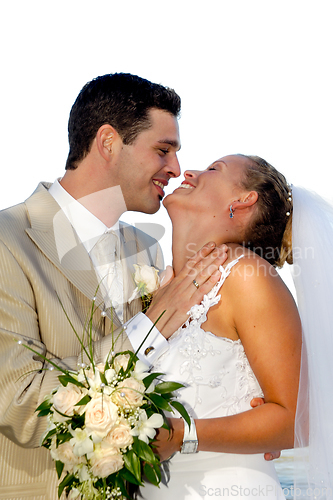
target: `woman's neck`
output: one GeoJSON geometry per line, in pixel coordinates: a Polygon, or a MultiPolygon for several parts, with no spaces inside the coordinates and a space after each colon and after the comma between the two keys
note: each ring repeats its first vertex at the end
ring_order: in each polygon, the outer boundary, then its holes
{"type": "Polygon", "coordinates": [[[230,247],[242,245],[242,241],[237,232],[230,229],[230,226],[226,226],[209,224],[207,220],[204,224],[200,223],[200,218],[196,218],[198,220],[181,224],[179,218],[175,224],[173,220],[172,246],[173,266],[175,276],[177,276],[186,263],[206,244],[212,241],[217,245],[227,244],[230,247]]]}
{"type": "MultiPolygon", "coordinates": [[[[186,228],[175,225],[173,226],[172,243],[173,267],[175,275],[176,277],[188,260],[194,257],[195,253],[199,251],[204,245],[210,241],[217,243],[215,238],[207,232],[207,227],[205,231],[200,231],[198,227],[194,228],[188,227],[186,228]]],[[[219,241],[218,244],[223,243],[219,241]]]]}

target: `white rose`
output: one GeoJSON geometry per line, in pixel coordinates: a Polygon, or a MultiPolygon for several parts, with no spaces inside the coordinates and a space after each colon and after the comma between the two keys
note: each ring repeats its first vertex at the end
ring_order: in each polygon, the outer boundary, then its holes
{"type": "Polygon", "coordinates": [[[51,455],[54,460],[64,462],[66,471],[72,470],[74,466],[82,462],[82,458],[77,457],[74,453],[72,445],[68,442],[60,444],[56,449],[52,447],[51,451],[51,455]]]}
{"type": "Polygon", "coordinates": [[[103,441],[103,442],[96,446],[96,450],[95,451],[90,458],[90,462],[92,467],[91,470],[92,474],[96,477],[107,477],[112,474],[118,471],[122,468],[124,463],[122,456],[118,451],[118,450],[109,444],[103,441]]]}
{"type": "MultiPolygon", "coordinates": [[[[68,384],[66,387],[60,386],[57,391],[53,396],[53,405],[54,409],[71,417],[74,413],[74,406],[82,399],[84,395],[80,389],[80,388],[72,384],[68,384]]],[[[59,414],[55,414],[55,421],[62,421],[67,419],[59,414]]]]}
{"type": "Polygon", "coordinates": [[[125,421],[114,427],[106,437],[104,441],[117,448],[125,448],[133,443],[133,438],[131,434],[131,428],[125,421]]]}
{"type": "Polygon", "coordinates": [[[118,408],[110,399],[107,395],[98,394],[86,405],[85,420],[86,431],[92,435],[93,442],[98,442],[106,436],[113,426],[118,418],[118,408]]]}
{"type": "Polygon", "coordinates": [[[128,366],[128,363],[130,359],[130,355],[128,354],[122,354],[114,357],[114,367],[117,373],[119,372],[122,367],[125,372],[128,366]]]}
{"type": "Polygon", "coordinates": [[[132,377],[129,377],[118,384],[117,389],[112,396],[113,401],[118,405],[128,408],[131,407],[138,407],[142,405],[143,401],[143,394],[145,390],[144,384],[140,381],[132,377]]]}
{"type": "Polygon", "coordinates": [[[152,293],[159,287],[160,283],[158,274],[158,270],[153,267],[146,265],[141,266],[134,264],[135,270],[134,280],[138,286],[143,288],[144,293],[152,293]]]}

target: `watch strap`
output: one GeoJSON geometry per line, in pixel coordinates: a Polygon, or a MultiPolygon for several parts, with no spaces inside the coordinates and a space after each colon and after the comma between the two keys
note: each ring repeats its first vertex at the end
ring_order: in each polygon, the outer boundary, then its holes
{"type": "Polygon", "coordinates": [[[190,416],[191,423],[190,428],[187,423],[183,418],[184,422],[184,432],[183,443],[180,452],[185,454],[196,453],[197,451],[198,445],[198,441],[195,423],[194,419],[190,416]]]}

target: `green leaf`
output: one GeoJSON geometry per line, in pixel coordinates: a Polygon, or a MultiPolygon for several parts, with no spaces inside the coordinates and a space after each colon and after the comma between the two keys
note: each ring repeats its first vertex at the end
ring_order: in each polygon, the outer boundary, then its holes
{"type": "Polygon", "coordinates": [[[55,464],[56,470],[58,477],[59,480],[63,471],[64,465],[64,463],[60,461],[56,461],[55,464]]]}
{"type": "Polygon", "coordinates": [[[161,470],[161,465],[159,457],[157,455],[157,460],[155,464],[152,465],[154,469],[156,475],[160,483],[162,477],[161,470]]]}
{"type": "Polygon", "coordinates": [[[49,409],[44,409],[46,410],[42,410],[38,413],[37,417],[41,417],[46,416],[52,411],[49,409]]]}
{"type": "Polygon", "coordinates": [[[50,430],[45,437],[43,441],[43,443],[50,439],[51,437],[57,433],[57,429],[53,428],[55,429],[50,430]]]}
{"type": "Polygon", "coordinates": [[[143,441],[139,439],[135,439],[133,444],[133,448],[135,452],[136,452],[140,459],[151,464],[155,462],[156,462],[157,459],[149,445],[147,444],[143,441]]]}
{"type": "Polygon", "coordinates": [[[85,388],[85,385],[78,381],[70,375],[68,374],[64,375],[60,375],[58,378],[61,384],[66,387],[68,384],[69,383],[70,383],[79,387],[85,388]]]}
{"type": "Polygon", "coordinates": [[[63,480],[59,485],[58,490],[58,498],[60,498],[64,489],[67,487],[70,487],[73,482],[74,482],[75,478],[76,477],[72,474],[68,473],[67,474],[63,480]]]}
{"type": "Polygon", "coordinates": [[[172,411],[172,409],[167,401],[161,396],[157,394],[152,393],[148,396],[146,393],[146,397],[151,400],[156,407],[165,411],[173,412],[172,411]]]}
{"type": "Polygon", "coordinates": [[[179,383],[164,381],[166,382],[162,382],[155,386],[155,391],[161,394],[168,393],[175,391],[183,387],[184,387],[184,385],[179,383]]]}
{"type": "Polygon", "coordinates": [[[105,384],[106,385],[108,385],[108,383],[104,373],[100,372],[100,376],[101,382],[105,384]]]}
{"type": "MultiPolygon", "coordinates": [[[[120,470],[119,472],[108,477],[107,480],[107,484],[113,487],[113,484],[115,487],[119,487],[124,498],[126,498],[130,500],[132,500],[132,498],[126,488],[126,484],[124,479],[120,474],[120,470]],[[109,481],[108,482],[109,478],[111,478],[111,481],[109,481]]],[[[126,473],[132,477],[136,481],[133,475],[126,469],[124,467],[122,470],[126,471],[126,473]]],[[[131,482],[136,485],[136,482],[134,483],[131,481],[129,481],[127,478],[127,482],[131,482]]]]}
{"type": "Polygon", "coordinates": [[[156,486],[158,486],[160,482],[160,478],[156,473],[156,471],[154,467],[147,463],[144,466],[143,470],[145,475],[149,482],[156,486]]]}
{"type": "Polygon", "coordinates": [[[141,469],[140,460],[139,458],[133,450],[129,450],[126,454],[123,455],[125,466],[134,476],[141,486],[142,483],[141,478],[141,469]]]}
{"type": "Polygon", "coordinates": [[[75,415],[71,417],[71,421],[72,421],[71,425],[73,430],[77,429],[79,427],[83,427],[85,422],[85,413],[81,414],[83,415],[75,415]]]}
{"type": "Polygon", "coordinates": [[[58,446],[63,443],[69,441],[73,437],[71,433],[67,432],[66,433],[58,434],[57,435],[57,446],[58,446]]]}
{"type": "Polygon", "coordinates": [[[151,373],[151,374],[144,378],[142,381],[144,384],[146,388],[148,388],[152,382],[154,380],[160,376],[162,376],[165,374],[161,373],[151,373]]]}
{"type": "Polygon", "coordinates": [[[37,407],[35,411],[39,411],[50,410],[51,406],[52,408],[52,404],[49,399],[45,400],[37,407]]]}
{"type": "Polygon", "coordinates": [[[141,485],[144,483],[137,481],[137,480],[133,474],[126,468],[123,468],[118,474],[126,481],[133,484],[137,485],[141,485]]]}
{"type": "Polygon", "coordinates": [[[85,405],[90,402],[91,398],[89,395],[84,396],[78,403],[77,402],[75,406],[84,405],[85,405]]]}
{"type": "Polygon", "coordinates": [[[191,422],[191,421],[187,411],[183,405],[179,402],[177,401],[174,401],[170,402],[171,406],[175,408],[185,420],[186,422],[189,426],[190,428],[191,422]]]}

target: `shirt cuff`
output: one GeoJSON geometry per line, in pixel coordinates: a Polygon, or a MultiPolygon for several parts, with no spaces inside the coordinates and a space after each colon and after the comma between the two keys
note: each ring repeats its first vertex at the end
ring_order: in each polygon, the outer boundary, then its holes
{"type": "Polygon", "coordinates": [[[163,336],[154,325],[154,324],[146,315],[140,312],[136,315],[124,325],[127,335],[133,347],[134,352],[138,351],[137,355],[140,360],[149,366],[153,365],[155,360],[170,348],[167,340],[163,336]],[[150,333],[146,339],[145,339],[149,331],[150,333]],[[140,348],[141,342],[142,346],[140,348]]]}

